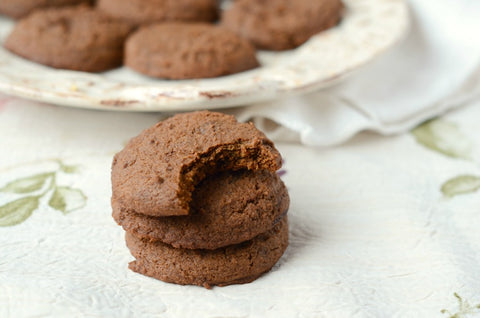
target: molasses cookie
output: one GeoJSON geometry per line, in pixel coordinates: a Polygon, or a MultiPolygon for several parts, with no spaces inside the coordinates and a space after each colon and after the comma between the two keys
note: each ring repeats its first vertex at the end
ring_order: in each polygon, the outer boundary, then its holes
{"type": "Polygon", "coordinates": [[[168,23],[148,26],[136,32],[127,40],[125,58],[125,64],[136,71],[152,77],[171,79],[211,78],[245,71],[259,66],[254,47],[246,40],[226,29],[213,25],[198,23],[194,24],[180,23],[168,23]]]}
{"type": "Polygon", "coordinates": [[[87,6],[77,6],[75,7],[54,8],[39,10],[19,21],[5,42],[5,48],[18,55],[35,62],[57,68],[91,72],[97,72],[107,70],[121,65],[123,57],[123,44],[132,27],[124,22],[117,21],[87,6]]]}
{"type": "Polygon", "coordinates": [[[112,196],[117,205],[126,211],[153,216],[188,215],[194,187],[207,176],[223,171],[247,169],[252,170],[267,170],[274,172],[281,167],[281,157],[271,141],[251,123],[240,123],[232,116],[214,112],[202,111],[176,115],[147,129],[128,143],[124,149],[115,156],[112,165],[112,196]]]}
{"type": "Polygon", "coordinates": [[[256,172],[245,170],[233,172],[224,172],[206,179],[199,184],[193,194],[190,216],[150,217],[125,210],[120,207],[112,199],[113,217],[126,231],[149,241],[161,241],[171,245],[176,248],[201,249],[215,249],[249,240],[256,236],[269,230],[286,214],[289,204],[289,199],[287,189],[276,173],[264,170],[256,172]]]}
{"type": "Polygon", "coordinates": [[[151,242],[140,239],[127,232],[126,237],[127,246],[136,260],[130,263],[129,268],[138,273],[168,282],[185,285],[197,285],[209,288],[214,285],[223,286],[235,284],[249,283],[271,269],[280,258],[288,246],[288,222],[286,217],[271,230],[258,236],[251,240],[243,243],[214,250],[202,250],[178,249],[161,242],[151,242]]]}
{"type": "Polygon", "coordinates": [[[242,36],[250,40],[258,48],[270,50],[283,50],[296,48],[305,42],[312,36],[319,32],[335,26],[339,22],[343,6],[340,0],[294,0],[236,0],[229,9],[225,11],[222,17],[222,25],[232,30],[242,36]]]}
{"type": "Polygon", "coordinates": [[[0,0],[0,14],[4,14],[13,18],[17,19],[25,16],[34,10],[41,8],[54,7],[83,4],[81,3],[90,4],[94,1],[91,0],[0,0]]]}
{"type": "Polygon", "coordinates": [[[212,22],[216,20],[218,16],[218,5],[217,0],[99,0],[97,5],[99,9],[116,18],[125,20],[132,24],[139,25],[170,21],[203,22],[212,22]]]}

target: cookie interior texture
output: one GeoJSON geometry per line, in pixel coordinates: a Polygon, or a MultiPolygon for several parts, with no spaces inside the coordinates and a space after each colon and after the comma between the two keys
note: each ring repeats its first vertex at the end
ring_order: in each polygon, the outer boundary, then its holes
{"type": "Polygon", "coordinates": [[[249,240],[258,235],[271,229],[287,212],[289,205],[289,196],[285,186],[276,173],[264,170],[256,171],[241,170],[233,172],[223,172],[209,177],[200,183],[193,192],[190,216],[152,217],[128,211],[120,207],[114,198],[112,199],[113,217],[127,231],[138,237],[152,241],[161,241],[177,248],[200,249],[215,249],[249,240]]]}
{"type": "Polygon", "coordinates": [[[283,254],[288,245],[288,221],[286,217],[271,230],[249,241],[215,250],[204,250],[178,249],[161,242],[151,242],[140,239],[127,232],[126,237],[127,246],[136,260],[130,263],[129,268],[135,272],[167,282],[185,285],[196,285],[208,288],[215,286],[223,286],[251,282],[271,269],[283,254]]]}
{"type": "Polygon", "coordinates": [[[286,50],[296,48],[305,42],[312,36],[318,33],[334,26],[340,21],[343,5],[340,0],[294,0],[236,0],[229,9],[222,13],[222,17],[221,24],[242,36],[248,39],[257,47],[261,49],[272,50],[286,50]]]}
{"type": "Polygon", "coordinates": [[[125,48],[125,65],[140,73],[153,77],[172,79],[188,79],[217,77],[237,73],[255,68],[259,66],[253,45],[243,38],[231,31],[217,26],[203,23],[164,23],[144,27],[131,36],[127,41],[125,48]]]}
{"type": "Polygon", "coordinates": [[[192,22],[214,22],[218,17],[219,9],[217,0],[98,0],[97,8],[102,11],[116,18],[121,19],[138,26],[148,24],[163,22],[179,21],[192,22]]]}
{"type": "Polygon", "coordinates": [[[123,45],[126,38],[132,30],[132,25],[110,18],[88,6],[81,6],[53,8],[38,10],[18,22],[4,44],[5,48],[20,56],[39,63],[57,68],[93,72],[98,72],[117,67],[122,64],[123,56],[123,45]]]}
{"type": "Polygon", "coordinates": [[[274,172],[281,167],[281,157],[271,141],[251,123],[240,123],[232,116],[214,112],[203,111],[176,115],[151,127],[132,139],[122,151],[115,156],[112,166],[112,192],[119,205],[129,211],[152,216],[188,215],[192,196],[195,186],[207,176],[222,171],[247,169],[252,170],[268,170],[274,172]]]}

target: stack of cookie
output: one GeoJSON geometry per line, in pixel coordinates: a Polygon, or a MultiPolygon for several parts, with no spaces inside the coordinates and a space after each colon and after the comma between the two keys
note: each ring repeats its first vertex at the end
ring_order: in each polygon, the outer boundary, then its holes
{"type": "Polygon", "coordinates": [[[340,0],[272,0],[268,1],[248,0],[235,0],[229,8],[222,12],[217,0],[53,0],[22,0],[20,4],[15,0],[0,0],[0,13],[21,19],[5,42],[5,48],[20,56],[36,62],[57,68],[91,72],[100,72],[124,65],[144,75],[167,79],[186,79],[218,77],[250,70],[260,65],[256,57],[256,48],[270,50],[284,50],[296,48],[305,42],[312,36],[337,24],[340,19],[343,5],[340,0]]]}
{"type": "Polygon", "coordinates": [[[271,141],[251,124],[239,124],[233,117],[218,113],[205,111],[177,115],[155,125],[131,140],[125,148],[115,156],[112,167],[112,199],[113,217],[126,231],[127,246],[136,260],[129,264],[132,270],[170,283],[199,285],[209,288],[214,285],[223,286],[236,283],[249,283],[271,269],[284,252],[288,244],[288,223],[286,215],[289,205],[289,197],[285,186],[276,173],[281,165],[281,157],[271,141]]]}

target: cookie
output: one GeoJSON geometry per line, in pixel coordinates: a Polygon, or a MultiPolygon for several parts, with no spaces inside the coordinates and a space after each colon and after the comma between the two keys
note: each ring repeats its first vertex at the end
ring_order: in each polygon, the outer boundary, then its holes
{"type": "Polygon", "coordinates": [[[104,71],[121,65],[123,57],[123,44],[132,27],[124,22],[117,21],[87,6],[78,6],[74,7],[68,7],[38,10],[18,22],[4,44],[7,49],[16,54],[32,61],[56,68],[92,72],[104,71]]]}
{"type": "Polygon", "coordinates": [[[101,10],[110,15],[116,18],[125,20],[136,25],[148,24],[172,21],[201,22],[214,22],[218,17],[218,5],[217,0],[99,0],[97,6],[101,10]]]}
{"type": "Polygon", "coordinates": [[[113,216],[117,223],[123,226],[124,230],[149,241],[161,241],[171,245],[176,248],[201,249],[215,249],[249,240],[256,236],[269,230],[286,214],[289,206],[289,199],[286,187],[276,174],[268,171],[260,171],[256,172],[245,170],[233,172],[224,172],[206,179],[197,186],[192,197],[191,211],[190,216],[151,217],[124,210],[113,201],[113,216]]]}
{"type": "Polygon", "coordinates": [[[90,0],[0,0],[0,14],[4,14],[13,18],[17,19],[25,16],[32,12],[33,10],[43,8],[64,6],[81,4],[83,3],[90,4],[94,1],[90,0]]]}
{"type": "Polygon", "coordinates": [[[223,13],[221,24],[248,39],[258,48],[270,50],[284,50],[296,48],[305,42],[312,36],[320,32],[336,25],[340,19],[343,6],[340,0],[318,0],[314,1],[308,0],[236,0],[229,9],[223,13]]]}
{"type": "Polygon", "coordinates": [[[130,269],[141,274],[167,282],[185,285],[197,285],[209,288],[216,285],[221,286],[236,284],[249,283],[270,270],[283,254],[288,244],[288,222],[286,217],[269,232],[260,235],[249,241],[215,250],[202,250],[178,249],[161,242],[150,242],[138,238],[127,232],[126,237],[127,246],[136,260],[129,264],[130,269]]]}
{"type": "Polygon", "coordinates": [[[169,79],[184,79],[209,78],[232,74],[252,69],[259,66],[255,53],[254,47],[246,40],[226,29],[213,25],[198,23],[193,24],[183,23],[167,23],[163,24],[153,25],[141,29],[132,35],[126,42],[125,65],[140,73],[153,77],[169,79]]]}
{"type": "Polygon", "coordinates": [[[194,187],[207,176],[223,171],[247,169],[252,170],[267,170],[274,172],[281,167],[281,157],[271,141],[251,123],[240,123],[232,116],[214,112],[202,111],[176,115],[149,128],[133,139],[114,157],[112,165],[112,196],[118,205],[128,211],[153,216],[187,215],[194,187]]]}

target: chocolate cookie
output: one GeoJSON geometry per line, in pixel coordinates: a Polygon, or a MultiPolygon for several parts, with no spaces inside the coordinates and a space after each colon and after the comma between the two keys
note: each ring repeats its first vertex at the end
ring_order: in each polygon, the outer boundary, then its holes
{"type": "Polygon", "coordinates": [[[202,22],[212,22],[216,20],[218,16],[218,5],[217,0],[99,0],[97,5],[99,9],[116,18],[122,19],[136,25],[149,24],[159,22],[173,21],[202,22]]]}
{"type": "Polygon", "coordinates": [[[131,140],[122,151],[115,155],[112,166],[112,196],[118,205],[127,211],[154,216],[187,215],[194,187],[208,175],[212,175],[221,171],[248,169],[249,170],[268,170],[274,172],[281,167],[281,157],[271,141],[251,123],[240,123],[232,116],[213,112],[204,111],[180,114],[158,123],[131,140]]]}
{"type": "Polygon", "coordinates": [[[0,0],[0,14],[4,14],[13,18],[17,19],[25,16],[33,11],[33,10],[43,8],[64,6],[81,4],[83,3],[90,4],[94,1],[90,0],[0,0]]]}
{"type": "Polygon", "coordinates": [[[5,47],[12,52],[35,62],[58,68],[82,71],[95,72],[107,70],[121,65],[123,56],[123,44],[132,27],[124,22],[117,21],[87,6],[78,6],[76,7],[55,8],[39,10],[19,21],[5,43],[5,47]]]}
{"type": "Polygon", "coordinates": [[[254,47],[246,40],[227,29],[212,25],[200,23],[193,24],[181,23],[168,23],[149,26],[139,30],[129,38],[126,45],[125,64],[131,68],[143,74],[153,77],[173,79],[211,78],[245,71],[259,66],[254,47]]]}
{"type": "Polygon", "coordinates": [[[129,264],[130,269],[141,274],[168,282],[184,285],[197,285],[209,288],[214,285],[223,286],[235,284],[249,283],[271,269],[284,253],[288,244],[288,221],[285,217],[281,222],[268,232],[260,235],[249,241],[215,250],[203,250],[177,249],[160,242],[150,242],[142,240],[127,232],[126,237],[127,246],[136,260],[129,264]]]}
{"type": "Polygon", "coordinates": [[[189,216],[151,217],[127,211],[118,206],[113,199],[113,218],[128,232],[150,241],[161,241],[177,248],[200,249],[215,249],[249,240],[256,236],[269,230],[286,214],[289,204],[288,193],[283,183],[276,174],[268,171],[262,171],[254,172],[246,170],[232,172],[224,172],[206,179],[198,185],[192,196],[191,212],[189,216]]]}
{"type": "Polygon", "coordinates": [[[235,0],[230,9],[225,11],[222,17],[222,25],[236,32],[242,36],[248,39],[259,48],[270,50],[283,50],[295,48],[307,41],[310,37],[319,32],[334,26],[339,22],[343,6],[340,0],[294,0],[235,0]]]}

